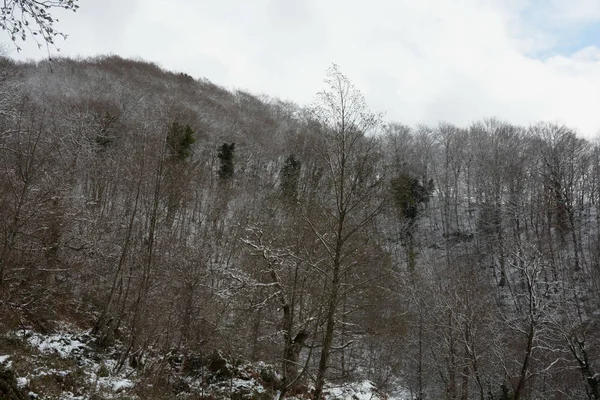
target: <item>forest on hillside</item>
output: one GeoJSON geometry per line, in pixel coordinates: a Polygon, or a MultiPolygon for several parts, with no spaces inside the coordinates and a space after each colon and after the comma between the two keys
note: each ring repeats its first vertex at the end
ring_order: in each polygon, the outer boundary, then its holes
{"type": "Polygon", "coordinates": [[[0,59],[0,334],[24,328],[51,333],[64,321],[89,330],[99,347],[123,344],[115,369],[133,367],[158,383],[168,364],[147,362],[150,357],[176,355],[191,366],[216,351],[228,358],[275,363],[281,378],[277,384],[282,396],[310,385],[319,399],[325,382],[370,379],[382,389],[401,384],[418,399],[600,399],[600,143],[583,139],[567,126],[547,121],[523,127],[495,119],[484,119],[464,128],[449,124],[409,127],[371,112],[360,93],[335,65],[327,72],[322,91],[308,107],[240,91],[229,91],[206,80],[166,71],[150,63],[113,56],[21,63],[0,59]]]}

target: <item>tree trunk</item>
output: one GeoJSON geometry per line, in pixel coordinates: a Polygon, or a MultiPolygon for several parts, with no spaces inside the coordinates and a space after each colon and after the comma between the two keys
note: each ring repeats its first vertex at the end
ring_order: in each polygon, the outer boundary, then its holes
{"type": "Polygon", "coordinates": [[[527,345],[525,355],[518,382],[514,393],[513,400],[519,400],[522,393],[524,389],[527,378],[528,370],[533,347],[533,341],[535,334],[535,328],[533,323],[531,323],[529,329],[527,336],[527,345]]]}
{"type": "Polygon", "coordinates": [[[332,344],[335,325],[335,316],[337,307],[340,278],[340,265],[334,266],[331,292],[329,295],[327,314],[327,321],[325,334],[320,358],[319,365],[315,387],[314,399],[321,399],[324,384],[324,380],[327,369],[332,344]]]}

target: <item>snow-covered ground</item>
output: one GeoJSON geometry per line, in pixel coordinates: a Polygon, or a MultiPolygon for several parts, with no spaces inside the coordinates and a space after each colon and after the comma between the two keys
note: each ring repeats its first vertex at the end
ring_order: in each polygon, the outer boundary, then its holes
{"type": "MultiPolygon", "coordinates": [[[[31,399],[88,400],[93,398],[112,399],[143,399],[136,390],[138,385],[144,385],[135,370],[126,367],[116,372],[116,352],[100,353],[94,349],[92,336],[87,332],[70,330],[48,335],[44,335],[28,330],[23,330],[9,334],[9,338],[25,345],[26,352],[4,355],[0,349],[0,368],[12,370],[15,376],[15,386],[31,399]]],[[[228,379],[205,379],[204,384],[198,377],[186,376],[170,370],[170,379],[179,381],[185,389],[173,397],[186,399],[195,394],[209,394],[215,398],[228,398],[235,392],[239,398],[252,398],[270,396],[277,399],[277,393],[262,380],[260,372],[269,369],[274,371],[273,367],[263,363],[251,364],[247,363],[235,366],[227,364],[227,368],[233,372],[228,379]]],[[[361,381],[341,385],[327,384],[324,391],[326,399],[379,400],[411,400],[410,392],[400,389],[391,394],[381,393],[371,381],[361,381]]],[[[287,398],[299,400],[309,398],[309,393],[287,398]]]]}
{"type": "Polygon", "coordinates": [[[52,398],[60,400],[89,400],[93,394],[98,394],[107,399],[122,397],[118,394],[134,387],[134,382],[126,377],[132,371],[126,370],[118,374],[114,373],[107,366],[112,360],[105,363],[99,355],[95,353],[89,345],[93,339],[87,332],[62,332],[48,335],[44,335],[28,330],[22,330],[9,334],[8,337],[26,343],[32,353],[18,355],[0,354],[0,366],[10,370],[14,368],[17,387],[25,392],[30,399],[41,399],[48,398],[49,393],[44,393],[44,381],[59,382],[48,390],[54,390],[56,386],[66,386],[60,393],[52,393],[52,398]],[[16,361],[19,357],[19,368],[16,368],[16,361]],[[64,382],[75,384],[74,388],[64,382]]]}
{"type": "Polygon", "coordinates": [[[412,398],[409,391],[400,388],[397,392],[390,394],[383,393],[378,390],[372,382],[366,380],[361,382],[354,382],[338,386],[330,385],[326,385],[325,392],[327,398],[333,400],[333,399],[372,400],[409,400],[412,398]]]}

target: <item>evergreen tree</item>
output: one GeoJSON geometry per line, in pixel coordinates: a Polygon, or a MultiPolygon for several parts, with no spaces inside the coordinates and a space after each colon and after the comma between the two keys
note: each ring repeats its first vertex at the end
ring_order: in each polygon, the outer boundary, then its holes
{"type": "Polygon", "coordinates": [[[194,142],[195,144],[194,131],[189,125],[181,125],[177,122],[173,122],[167,134],[167,144],[173,158],[184,161],[190,157],[192,153],[191,147],[194,142]]]}
{"type": "Polygon", "coordinates": [[[235,147],[235,143],[229,144],[225,143],[219,148],[218,157],[220,161],[219,176],[222,180],[227,180],[233,177],[234,171],[234,161],[235,147]]]}
{"type": "Polygon", "coordinates": [[[433,191],[433,181],[431,180],[425,185],[421,184],[418,179],[406,174],[401,174],[391,182],[391,190],[398,210],[401,216],[407,219],[411,227],[416,220],[423,205],[427,204],[433,191]]]}
{"type": "Polygon", "coordinates": [[[407,222],[405,233],[403,240],[405,246],[409,270],[414,272],[416,261],[416,252],[414,248],[413,233],[415,225],[423,206],[427,204],[433,191],[434,187],[433,181],[430,179],[426,185],[421,184],[418,179],[413,177],[405,173],[403,173],[391,181],[391,189],[393,198],[400,217],[407,222]]]}
{"type": "Polygon", "coordinates": [[[288,201],[296,201],[298,194],[298,186],[301,168],[301,162],[295,158],[293,154],[287,157],[281,170],[281,189],[283,198],[288,201]]]}

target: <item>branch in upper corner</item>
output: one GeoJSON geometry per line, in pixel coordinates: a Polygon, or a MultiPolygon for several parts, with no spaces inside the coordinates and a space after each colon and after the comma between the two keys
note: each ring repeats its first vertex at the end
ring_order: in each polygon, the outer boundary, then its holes
{"type": "Polygon", "coordinates": [[[18,44],[32,38],[40,49],[44,44],[49,54],[50,46],[58,50],[55,41],[56,37],[61,36],[64,40],[68,36],[64,33],[55,29],[55,23],[60,21],[50,12],[54,9],[63,9],[75,12],[79,9],[78,0],[5,0],[0,8],[0,28],[8,34],[16,47],[17,51],[22,50],[18,44]]]}

